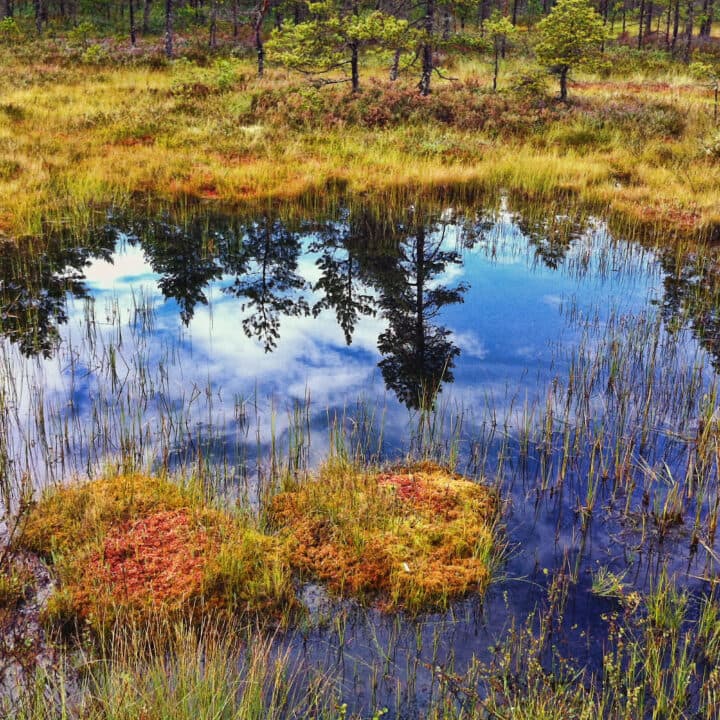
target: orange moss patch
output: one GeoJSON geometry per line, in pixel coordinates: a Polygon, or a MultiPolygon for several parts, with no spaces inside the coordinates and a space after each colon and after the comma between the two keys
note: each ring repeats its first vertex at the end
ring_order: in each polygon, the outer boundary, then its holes
{"type": "Polygon", "coordinates": [[[87,565],[87,580],[92,587],[102,586],[104,590],[124,602],[165,604],[174,607],[191,597],[200,593],[211,542],[205,529],[197,525],[188,509],[164,511],[130,523],[125,523],[109,532],[104,541],[102,551],[90,556],[87,565]]]}
{"type": "Polygon", "coordinates": [[[270,505],[270,520],[287,540],[292,565],[303,574],[324,581],[335,594],[377,601],[385,609],[403,607],[412,612],[446,606],[450,600],[472,591],[482,592],[490,582],[492,565],[497,554],[495,524],[498,508],[497,498],[493,490],[429,463],[424,463],[390,473],[364,476],[349,471],[327,472],[318,480],[301,485],[297,490],[277,495],[270,505]]]}
{"type": "Polygon", "coordinates": [[[198,496],[163,479],[137,475],[111,478],[55,490],[42,499],[31,512],[17,544],[46,558],[52,565],[59,587],[48,603],[47,618],[61,625],[71,627],[83,622],[99,632],[110,627],[119,614],[142,621],[169,613],[194,616],[200,609],[224,612],[261,612],[268,617],[279,617],[295,603],[290,570],[277,539],[260,533],[242,520],[222,511],[209,508],[198,496]]]}

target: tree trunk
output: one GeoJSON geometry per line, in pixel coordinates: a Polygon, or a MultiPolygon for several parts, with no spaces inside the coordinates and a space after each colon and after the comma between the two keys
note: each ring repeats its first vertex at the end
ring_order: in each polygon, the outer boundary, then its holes
{"type": "Polygon", "coordinates": [[[569,68],[567,67],[562,67],[559,72],[560,86],[560,99],[563,103],[567,101],[567,80],[569,68]]]}
{"type": "Polygon", "coordinates": [[[645,36],[649,35],[652,31],[652,27],[653,11],[654,9],[652,0],[648,1],[645,17],[645,36]]]}
{"type": "Polygon", "coordinates": [[[258,77],[262,77],[264,73],[265,52],[262,34],[262,29],[265,18],[270,9],[270,4],[271,0],[261,0],[256,9],[254,24],[255,42],[255,47],[257,58],[258,77]]]}
{"type": "Polygon", "coordinates": [[[394,55],[393,60],[390,71],[390,80],[394,82],[398,79],[399,73],[399,67],[401,55],[401,50],[396,48],[394,55]]]}
{"type": "Polygon", "coordinates": [[[355,93],[359,92],[360,87],[359,80],[359,43],[355,41],[350,44],[351,52],[351,72],[352,92],[355,93]]]}
{"type": "Polygon", "coordinates": [[[217,46],[217,0],[211,0],[209,30],[209,47],[214,50],[217,46]]]}
{"type": "Polygon", "coordinates": [[[135,21],[134,4],[135,0],[128,0],[129,14],[129,25],[131,45],[132,47],[136,47],[136,32],[135,21]]]}
{"type": "Polygon", "coordinates": [[[12,0],[5,0],[4,5],[4,16],[5,18],[9,18],[13,17],[13,11],[12,0]]]}
{"type": "Polygon", "coordinates": [[[168,58],[173,58],[174,54],[173,41],[173,0],[165,0],[165,53],[168,58]]]}
{"type": "Polygon", "coordinates": [[[677,40],[679,35],[680,19],[680,0],[676,0],[675,5],[673,25],[673,33],[671,45],[672,50],[674,51],[676,46],[677,40]]]}
{"type": "Polygon", "coordinates": [[[496,38],[494,45],[494,63],[493,86],[494,93],[497,89],[497,82],[499,70],[499,57],[500,53],[498,40],[496,38]]]}
{"type": "Polygon", "coordinates": [[[481,0],[479,8],[479,21],[481,36],[484,36],[484,23],[488,16],[487,9],[489,0],[481,0]]]}
{"type": "Polygon", "coordinates": [[[448,40],[450,36],[451,26],[451,17],[449,12],[447,9],[444,11],[443,24],[443,35],[442,33],[443,40],[448,40]]]}
{"type": "Polygon", "coordinates": [[[686,42],[684,52],[684,58],[685,62],[689,62],[691,55],[694,18],[694,0],[688,0],[686,26],[685,30],[686,42]]]}
{"type": "Polygon", "coordinates": [[[239,33],[239,17],[238,0],[233,0],[232,11],[233,32],[233,36],[234,40],[237,40],[239,33]]]}
{"type": "Polygon", "coordinates": [[[703,20],[699,30],[700,37],[708,38],[711,36],[714,10],[714,0],[705,0],[703,7],[703,20]]]}
{"type": "Polygon", "coordinates": [[[255,45],[257,60],[257,67],[258,77],[263,77],[264,73],[264,69],[265,53],[261,30],[261,23],[256,21],[255,30],[255,45]]]}
{"type": "Polygon", "coordinates": [[[43,13],[42,0],[34,0],[35,23],[37,34],[41,36],[42,30],[42,21],[43,13]]]}
{"type": "Polygon", "coordinates": [[[424,97],[430,94],[431,79],[433,68],[433,41],[435,14],[435,0],[426,0],[425,13],[423,28],[425,35],[421,51],[422,57],[422,72],[419,87],[421,93],[424,97]]]}
{"type": "Polygon", "coordinates": [[[150,17],[152,0],[144,0],[143,11],[142,31],[143,35],[149,34],[150,22],[150,17]]]}
{"type": "Polygon", "coordinates": [[[642,47],[643,32],[645,11],[645,0],[640,0],[639,13],[639,21],[637,43],[638,48],[642,47]]]}

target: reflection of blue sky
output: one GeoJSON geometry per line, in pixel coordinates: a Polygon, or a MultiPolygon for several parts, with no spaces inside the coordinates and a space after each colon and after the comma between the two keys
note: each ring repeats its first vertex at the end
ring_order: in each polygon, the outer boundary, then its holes
{"type": "MultiPolygon", "coordinates": [[[[495,393],[507,394],[507,386],[542,395],[549,374],[556,343],[575,339],[562,313],[562,306],[572,301],[588,314],[622,306],[631,311],[645,304],[653,278],[644,271],[649,263],[623,245],[615,250],[622,254],[623,272],[600,273],[599,259],[614,251],[601,232],[589,233],[575,243],[562,270],[550,270],[535,258],[533,249],[509,219],[503,218],[473,250],[463,250],[463,265],[450,265],[438,282],[453,284],[463,280],[469,286],[464,303],[445,307],[438,321],[450,328],[461,351],[455,370],[455,385],[446,387],[444,392],[472,403],[495,393]],[[586,257],[591,257],[587,272],[572,272],[573,264],[586,257]]],[[[99,308],[112,298],[122,312],[129,313],[140,297],[155,308],[153,339],[147,345],[149,366],[156,365],[159,359],[151,357],[160,338],[174,346],[175,383],[203,386],[210,382],[229,396],[290,399],[303,399],[308,391],[318,408],[340,408],[362,395],[385,395],[378,367],[377,339],[385,325],[381,317],[360,319],[349,348],[331,310],[324,310],[319,317],[282,317],[280,338],[275,352],[265,353],[260,343],[245,336],[240,325],[244,316],[238,300],[221,292],[231,279],[224,279],[207,289],[208,306],[199,306],[188,330],[182,328],[174,302],[163,302],[156,285],[157,277],[146,262],[141,248],[124,244],[112,263],[96,262],[87,271],[88,284],[99,308]]],[[[315,254],[307,253],[301,257],[297,272],[312,285],[319,277],[315,254]]],[[[456,244],[458,234],[452,226],[444,234],[448,249],[456,244]]],[[[76,322],[82,311],[77,307],[72,319],[76,322]]]]}
{"type": "MultiPolygon", "coordinates": [[[[88,329],[85,301],[70,303],[70,323],[61,329],[65,342],[63,352],[53,361],[17,361],[35,364],[59,427],[70,413],[95,429],[81,455],[100,456],[105,445],[95,437],[106,433],[97,417],[109,413],[115,426],[127,424],[129,433],[140,429],[151,437],[167,412],[176,415],[175,436],[179,443],[193,428],[213,426],[216,432],[234,432],[235,404],[244,401],[258,411],[253,431],[267,444],[273,423],[279,436],[289,427],[288,409],[295,400],[311,399],[316,427],[326,426],[328,412],[353,406],[360,397],[384,407],[389,444],[400,447],[408,425],[408,413],[385,388],[377,364],[381,358],[376,343],[386,324],[382,317],[360,317],[349,347],[331,309],[315,317],[283,317],[277,349],[271,353],[243,333],[241,300],[221,292],[232,280],[226,277],[207,288],[208,305],[199,305],[188,328],[183,328],[175,302],[165,302],[157,286],[158,277],[147,263],[141,247],[121,242],[112,263],[97,260],[87,270],[87,285],[94,299],[95,328],[88,329]],[[150,309],[149,333],[127,325],[150,309]],[[115,367],[114,386],[107,368],[112,356],[115,367]],[[86,340],[89,330],[96,338],[91,351],[86,340]]],[[[435,322],[447,326],[461,351],[454,370],[455,384],[445,384],[443,398],[475,411],[493,403],[500,415],[514,398],[543,399],[552,376],[564,370],[557,350],[577,343],[580,330],[567,320],[566,308],[587,316],[606,317],[612,307],[624,312],[643,308],[660,274],[651,257],[630,246],[611,243],[601,231],[591,231],[575,242],[560,270],[547,269],[535,256],[534,249],[507,216],[501,216],[494,228],[471,249],[462,249],[463,265],[452,265],[432,283],[468,285],[463,304],[445,306],[435,322]]],[[[320,278],[315,256],[307,251],[299,260],[298,273],[312,285],[320,278]]],[[[444,234],[447,250],[456,247],[461,236],[456,226],[447,227],[444,234]]],[[[323,440],[314,449],[322,454],[323,440]]]]}

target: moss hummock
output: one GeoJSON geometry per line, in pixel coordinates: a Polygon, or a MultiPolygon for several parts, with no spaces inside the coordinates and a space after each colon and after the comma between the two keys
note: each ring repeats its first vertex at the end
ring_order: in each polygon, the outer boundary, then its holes
{"type": "Polygon", "coordinates": [[[289,569],[280,542],[251,528],[245,520],[209,507],[199,496],[164,479],[132,474],[57,489],[46,495],[31,511],[18,541],[19,545],[40,555],[53,565],[60,585],[48,603],[47,616],[62,624],[85,623],[98,631],[109,626],[120,615],[142,621],[158,614],[191,614],[199,611],[262,612],[277,619],[296,604],[289,569]]]}
{"type": "Polygon", "coordinates": [[[317,479],[274,497],[270,509],[270,520],[287,544],[291,564],[304,576],[321,580],[337,595],[377,601],[386,609],[403,608],[411,612],[443,608],[453,599],[473,591],[482,593],[489,584],[498,547],[495,530],[499,499],[493,490],[431,463],[423,463],[377,474],[360,473],[351,469],[328,466],[317,479]]]}

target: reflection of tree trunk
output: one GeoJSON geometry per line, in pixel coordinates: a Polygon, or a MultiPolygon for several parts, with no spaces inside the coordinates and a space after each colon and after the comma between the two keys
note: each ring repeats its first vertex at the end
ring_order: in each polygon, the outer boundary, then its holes
{"type": "Polygon", "coordinates": [[[416,306],[415,310],[416,318],[415,328],[416,340],[416,347],[418,355],[419,367],[424,367],[425,343],[424,310],[424,291],[425,269],[425,230],[424,226],[420,226],[417,231],[416,246],[416,261],[417,265],[416,276],[416,306]]]}

